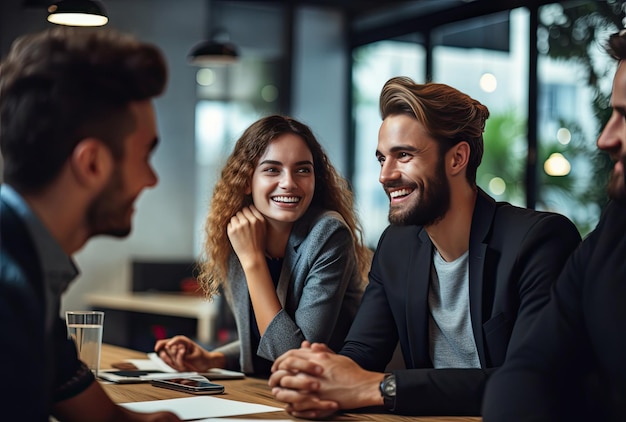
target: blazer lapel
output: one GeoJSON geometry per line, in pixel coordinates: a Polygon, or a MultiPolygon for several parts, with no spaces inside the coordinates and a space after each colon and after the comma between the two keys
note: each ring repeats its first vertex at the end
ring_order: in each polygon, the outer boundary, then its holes
{"type": "Polygon", "coordinates": [[[428,322],[428,296],[433,246],[425,230],[422,228],[418,234],[415,244],[409,246],[415,250],[407,256],[411,257],[407,271],[406,285],[407,299],[405,303],[405,308],[408,343],[410,347],[413,368],[427,367],[432,365],[430,357],[428,322]]]}
{"type": "Polygon", "coordinates": [[[483,299],[484,277],[484,267],[488,250],[487,240],[496,210],[496,202],[479,188],[473,215],[472,224],[470,235],[469,258],[469,282],[470,310],[473,333],[480,361],[482,367],[486,367],[486,361],[485,346],[483,332],[483,299]]]}
{"type": "Polygon", "coordinates": [[[299,248],[317,219],[320,215],[319,210],[311,207],[302,217],[302,218],[294,223],[286,246],[284,260],[276,289],[276,293],[283,309],[285,308],[289,289],[294,268],[298,268],[298,263],[301,258],[301,254],[299,252],[299,248]]]}

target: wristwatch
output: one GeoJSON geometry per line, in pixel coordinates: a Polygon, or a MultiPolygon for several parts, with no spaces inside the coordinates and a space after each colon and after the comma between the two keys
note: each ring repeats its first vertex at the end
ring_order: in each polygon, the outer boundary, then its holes
{"type": "Polygon", "coordinates": [[[383,381],[380,384],[380,391],[383,398],[384,407],[389,410],[394,410],[395,406],[396,394],[396,378],[393,373],[385,374],[383,381]]]}

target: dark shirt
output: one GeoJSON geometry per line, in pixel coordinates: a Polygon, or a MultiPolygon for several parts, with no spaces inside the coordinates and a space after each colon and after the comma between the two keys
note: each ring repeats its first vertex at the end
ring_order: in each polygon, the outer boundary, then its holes
{"type": "Polygon", "coordinates": [[[483,407],[484,421],[626,421],[626,207],[613,201],[607,207],[596,228],[570,257],[553,288],[550,301],[539,315],[521,344],[510,352],[504,365],[489,382],[483,407]]]}
{"type": "MultiPolygon", "coordinates": [[[[253,358],[254,376],[267,377],[271,374],[271,367],[274,362],[261,357],[254,353],[253,358]]],[[[256,351],[259,346],[261,336],[258,327],[254,311],[252,305],[250,307],[250,320],[251,342],[252,350],[256,351]]],[[[281,271],[283,262],[282,258],[277,259],[266,257],[266,261],[268,266],[271,277],[275,287],[277,286],[281,271]]]]}
{"type": "Polygon", "coordinates": [[[0,188],[0,324],[2,335],[0,339],[0,359],[5,362],[4,377],[11,382],[0,384],[0,396],[3,400],[0,412],[3,420],[47,421],[54,403],[73,397],[86,389],[95,380],[90,371],[78,358],[74,343],[68,339],[64,321],[59,316],[61,295],[78,272],[72,261],[22,198],[7,185],[3,184],[0,188]]]}

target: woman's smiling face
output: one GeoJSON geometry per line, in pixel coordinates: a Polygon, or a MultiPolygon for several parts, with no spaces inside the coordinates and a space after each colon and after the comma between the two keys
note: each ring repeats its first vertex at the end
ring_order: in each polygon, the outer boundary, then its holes
{"type": "Polygon", "coordinates": [[[289,227],[305,213],[313,198],[315,190],[315,178],[312,154],[304,140],[298,135],[288,133],[278,137],[270,142],[266,150],[261,156],[252,176],[251,187],[251,192],[254,205],[265,217],[269,224],[280,224],[287,223],[289,227]]]}

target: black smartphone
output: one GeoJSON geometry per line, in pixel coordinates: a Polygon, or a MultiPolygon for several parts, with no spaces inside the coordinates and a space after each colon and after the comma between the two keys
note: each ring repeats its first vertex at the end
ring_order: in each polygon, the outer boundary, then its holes
{"type": "Polygon", "coordinates": [[[172,389],[175,390],[195,394],[220,394],[224,392],[224,386],[219,384],[213,383],[205,379],[195,378],[171,378],[167,379],[154,379],[149,381],[153,386],[172,389]]]}

